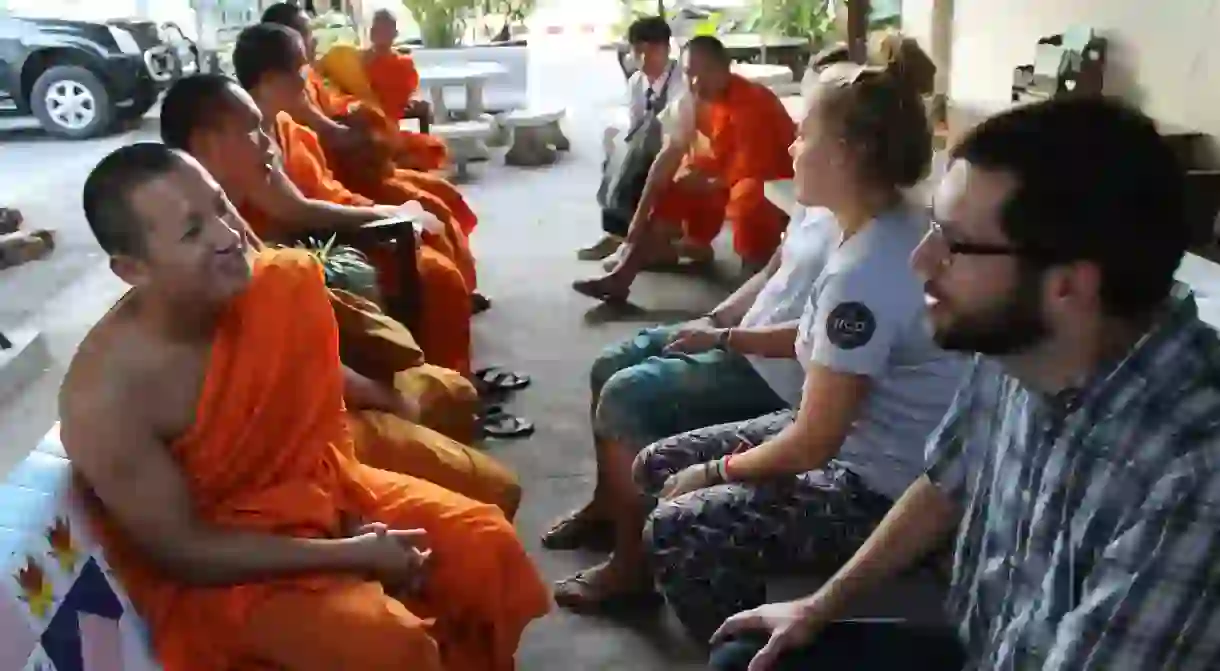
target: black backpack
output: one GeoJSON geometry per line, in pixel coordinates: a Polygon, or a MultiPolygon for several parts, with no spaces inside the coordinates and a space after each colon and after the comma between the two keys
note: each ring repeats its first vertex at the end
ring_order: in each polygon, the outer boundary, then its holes
{"type": "Polygon", "coordinates": [[[676,63],[671,60],[665,83],[660,91],[654,94],[652,88],[648,88],[644,114],[628,131],[621,140],[616,140],[603,165],[603,177],[597,193],[597,200],[602,209],[603,227],[608,233],[624,236],[641,198],[649,171],[662,146],[664,137],[659,114],[667,105],[668,91],[673,77],[682,75],[677,72],[676,63]]]}

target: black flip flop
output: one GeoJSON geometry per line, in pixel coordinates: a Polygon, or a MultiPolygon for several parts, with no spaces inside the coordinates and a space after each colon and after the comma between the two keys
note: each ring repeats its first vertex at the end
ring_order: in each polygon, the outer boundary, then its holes
{"type": "Polygon", "coordinates": [[[496,394],[503,394],[523,389],[529,386],[531,382],[529,376],[511,371],[495,366],[491,366],[474,371],[475,385],[480,395],[484,396],[496,394]]]}
{"type": "Polygon", "coordinates": [[[503,439],[523,438],[531,436],[535,431],[535,426],[528,420],[505,411],[498,406],[492,406],[480,415],[479,427],[484,436],[503,439]]]}
{"type": "Polygon", "coordinates": [[[472,315],[477,315],[490,309],[492,305],[491,300],[482,294],[476,292],[471,295],[472,309],[472,315]]]}

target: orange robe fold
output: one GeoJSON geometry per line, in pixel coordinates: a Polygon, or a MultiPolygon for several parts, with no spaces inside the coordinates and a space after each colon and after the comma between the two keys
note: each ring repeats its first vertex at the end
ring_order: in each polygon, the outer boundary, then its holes
{"type": "Polygon", "coordinates": [[[102,513],[100,531],[107,557],[150,629],[156,653],[165,671],[330,671],[334,669],[449,671],[510,671],[523,627],[549,610],[547,591],[502,511],[416,478],[375,469],[358,462],[344,402],[337,327],[316,259],[299,250],[274,250],[257,256],[251,286],[228,308],[217,329],[194,425],[170,447],[186,478],[199,521],[219,528],[310,538],[339,538],[344,515],[397,528],[425,528],[433,555],[424,588],[417,597],[400,601],[387,596],[380,586],[353,574],[309,574],[221,587],[190,586],[169,579],[152,567],[102,513]]]}
{"type": "MultiPolygon", "coordinates": [[[[364,58],[364,72],[381,108],[393,119],[401,117],[419,89],[420,77],[411,55],[389,52],[385,53],[367,53],[364,58]]],[[[399,135],[405,153],[415,161],[418,169],[427,170],[437,169],[447,164],[449,155],[442,139],[430,135],[402,129],[399,135]]]]}
{"type": "Polygon", "coordinates": [[[414,170],[427,171],[442,169],[448,163],[448,152],[443,142],[438,138],[401,128],[399,123],[406,105],[418,84],[418,75],[412,62],[409,67],[416,81],[409,94],[398,107],[385,105],[369,70],[365,68],[364,73],[376,98],[368,100],[342,91],[327,83],[317,68],[312,66],[307,69],[306,92],[310,102],[327,116],[333,118],[343,118],[354,116],[361,120],[383,145],[387,154],[396,165],[414,170]]]}
{"type": "MultiPolygon", "coordinates": [[[[424,315],[417,336],[429,362],[465,374],[470,373],[471,311],[471,295],[477,280],[474,261],[466,236],[457,227],[448,209],[425,192],[399,184],[394,199],[382,203],[394,204],[416,199],[445,226],[440,234],[425,232],[418,250],[417,261],[423,292],[424,315]]],[[[292,119],[289,115],[282,113],[276,117],[276,135],[286,173],[295,186],[308,198],[344,205],[371,206],[376,202],[348,189],[330,170],[315,133],[292,119]]],[[[368,250],[371,259],[377,265],[380,283],[385,290],[392,290],[396,283],[392,257],[374,250],[368,250]]],[[[275,239],[281,237],[273,231],[263,231],[252,221],[256,233],[264,238],[275,239]]]]}
{"type": "Polygon", "coordinates": [[[735,252],[750,263],[766,263],[778,246],[789,216],[764,196],[765,181],[793,178],[793,164],[788,152],[796,133],[795,124],[775,94],[765,87],[732,74],[725,94],[720,100],[698,102],[696,144],[684,160],[684,167],[701,170],[715,177],[724,187],[710,191],[688,190],[676,185],[666,188],[652,211],[657,219],[682,225],[686,237],[699,244],[710,245],[727,219],[732,227],[735,252]]]}

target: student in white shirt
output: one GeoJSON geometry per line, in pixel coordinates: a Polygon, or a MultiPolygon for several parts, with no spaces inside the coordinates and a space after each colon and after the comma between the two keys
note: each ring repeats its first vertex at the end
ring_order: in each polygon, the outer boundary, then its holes
{"type": "MultiPolygon", "coordinates": [[[[658,113],[670,102],[678,100],[687,92],[687,84],[681,68],[675,59],[671,58],[672,30],[664,18],[659,16],[638,18],[628,29],[627,40],[631,49],[629,56],[637,69],[629,78],[627,84],[629,115],[628,129],[635,127],[651,107],[654,113],[658,113]]],[[[618,249],[626,235],[629,221],[606,215],[601,222],[605,235],[596,243],[579,251],[577,256],[582,260],[599,260],[608,257],[618,249]]],[[[606,143],[608,150],[616,136],[627,129],[613,127],[607,130],[606,143]]]]}

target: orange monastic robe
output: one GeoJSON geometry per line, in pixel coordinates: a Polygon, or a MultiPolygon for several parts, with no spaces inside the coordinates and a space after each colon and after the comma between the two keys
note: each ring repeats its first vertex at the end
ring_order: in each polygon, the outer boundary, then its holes
{"type": "Polygon", "coordinates": [[[726,218],[731,223],[735,250],[747,262],[765,264],[778,246],[789,216],[765,198],[763,187],[766,181],[793,178],[793,163],[788,151],[795,138],[795,124],[774,93],[764,86],[750,82],[736,75],[732,75],[724,97],[716,101],[700,101],[697,106],[696,141],[683,165],[714,175],[726,188],[710,192],[704,191],[688,192],[677,186],[670,187],[661,196],[652,213],[657,219],[682,223],[686,236],[697,243],[709,245],[719,233],[726,218]]]}
{"type": "Polygon", "coordinates": [[[468,499],[423,480],[371,468],[358,461],[344,406],[336,324],[317,262],[303,251],[279,250],[258,255],[251,287],[227,310],[218,327],[193,427],[171,445],[201,522],[219,528],[306,538],[341,538],[343,517],[404,529],[423,528],[433,553],[422,591],[415,598],[393,599],[378,584],[353,573],[338,572],[288,576],[230,586],[192,586],[163,576],[100,510],[97,515],[106,556],[151,630],[153,646],[165,671],[235,671],[360,669],[364,671],[512,671],[514,653],[526,624],[548,612],[548,593],[510,524],[498,508],[468,499]]]}
{"type": "MultiPolygon", "coordinates": [[[[471,296],[476,280],[474,262],[466,237],[454,224],[443,208],[426,199],[427,194],[411,192],[404,185],[402,201],[416,199],[446,225],[443,234],[424,233],[417,260],[424,293],[424,315],[417,336],[429,362],[465,374],[470,374],[471,312],[471,296]]],[[[316,135],[284,113],[277,115],[277,138],[288,177],[306,197],[338,204],[368,206],[375,202],[347,189],[330,171],[316,135]]],[[[373,257],[386,287],[393,287],[393,268],[386,265],[386,259],[373,257]]],[[[258,230],[254,228],[261,237],[274,239],[278,236],[258,230]]]]}
{"type": "Polygon", "coordinates": [[[421,164],[407,154],[397,122],[392,120],[380,109],[357,98],[343,93],[328,85],[315,68],[308,67],[306,81],[306,94],[310,103],[325,115],[332,118],[345,117],[357,110],[355,116],[364,122],[391,161],[377,169],[369,170],[368,163],[381,163],[380,157],[360,157],[350,169],[340,172],[345,181],[369,198],[379,199],[375,193],[366,193],[366,189],[375,191],[387,177],[405,181],[432,194],[453,211],[464,231],[469,234],[477,224],[477,219],[461,195],[451,183],[426,172],[441,167],[421,164]]]}
{"type": "MultiPolygon", "coordinates": [[[[367,52],[364,56],[364,70],[381,109],[392,119],[400,118],[419,88],[420,78],[413,59],[410,55],[391,52],[384,53],[367,52]]],[[[403,151],[414,159],[418,169],[427,170],[440,168],[447,163],[448,155],[444,142],[433,136],[401,129],[399,137],[403,145],[403,151]]]]}

